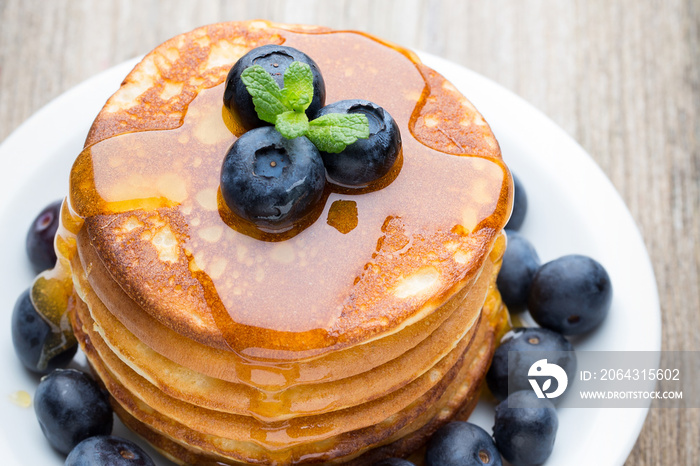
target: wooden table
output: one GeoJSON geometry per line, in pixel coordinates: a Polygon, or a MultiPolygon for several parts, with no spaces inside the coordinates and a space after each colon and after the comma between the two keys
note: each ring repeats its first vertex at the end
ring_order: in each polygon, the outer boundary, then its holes
{"type": "MultiPolygon", "coordinates": [[[[398,43],[448,58],[500,83],[542,110],[583,146],[599,164],[625,200],[642,233],[655,270],[663,311],[663,344],[665,349],[700,350],[700,92],[700,3],[695,0],[620,1],[598,0],[508,0],[492,1],[388,0],[210,1],[164,0],[81,1],[0,0],[0,141],[49,100],[100,71],[149,50],[167,38],[203,24],[227,20],[262,18],[275,21],[307,23],[367,31],[398,43]]],[[[699,410],[652,409],[627,465],[692,465],[700,458],[699,410]]]]}

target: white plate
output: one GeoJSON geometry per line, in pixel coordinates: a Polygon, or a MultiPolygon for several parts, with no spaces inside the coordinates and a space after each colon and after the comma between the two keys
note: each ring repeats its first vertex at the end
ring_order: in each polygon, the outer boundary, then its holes
{"type": "MultiPolygon", "coordinates": [[[[603,264],[611,276],[614,292],[611,312],[603,326],[575,344],[578,350],[660,350],[661,320],[655,279],[642,239],[629,212],[608,179],[581,147],[549,119],[523,100],[489,80],[451,62],[425,54],[420,54],[426,63],[443,74],[465,94],[485,116],[500,143],[506,161],[525,185],[530,208],[521,232],[533,242],[543,262],[571,252],[589,255],[603,264]]],[[[24,237],[31,220],[48,203],[67,194],[69,168],[79,152],[94,116],[136,62],[131,60],[90,79],[51,102],[22,125],[0,147],[0,161],[4,167],[0,174],[0,240],[5,265],[0,274],[0,346],[0,453],[5,465],[62,465],[63,458],[51,449],[43,437],[31,408],[21,408],[10,402],[10,396],[20,390],[34,394],[37,379],[22,368],[14,356],[10,333],[10,315],[17,296],[31,284],[33,276],[24,254],[24,237]]],[[[558,438],[549,465],[623,465],[642,428],[647,410],[641,409],[560,409],[558,438]]],[[[493,406],[482,401],[471,418],[489,431],[493,424],[493,406]]],[[[119,435],[129,435],[120,424],[116,431],[119,435]]]]}

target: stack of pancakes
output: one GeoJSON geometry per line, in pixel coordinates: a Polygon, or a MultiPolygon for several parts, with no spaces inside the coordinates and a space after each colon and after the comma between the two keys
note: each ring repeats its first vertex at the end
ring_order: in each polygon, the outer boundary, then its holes
{"type": "Polygon", "coordinates": [[[502,231],[512,204],[512,183],[491,130],[471,104],[438,74],[421,64],[411,52],[361,34],[257,21],[211,25],[177,37],[156,48],[134,69],[97,117],[71,175],[71,194],[64,212],[62,235],[73,235],[74,254],[62,253],[70,266],[75,292],[70,312],[73,327],[93,369],[112,395],[116,412],[125,423],[175,462],[193,464],[369,463],[388,456],[406,456],[417,450],[438,427],[453,418],[466,419],[474,406],[498,336],[507,324],[507,314],[494,285],[505,243],[502,231]],[[249,49],[267,43],[286,43],[311,55],[324,73],[330,101],[354,97],[376,101],[392,114],[402,130],[402,161],[385,185],[360,192],[329,189],[315,222],[292,238],[252,238],[229,224],[217,190],[221,160],[240,129],[221,106],[222,82],[233,63],[249,49]],[[330,218],[340,215],[357,227],[337,230],[330,218]],[[368,85],[357,77],[364,72],[378,85],[368,85]],[[338,208],[353,202],[354,209],[338,208]]]}

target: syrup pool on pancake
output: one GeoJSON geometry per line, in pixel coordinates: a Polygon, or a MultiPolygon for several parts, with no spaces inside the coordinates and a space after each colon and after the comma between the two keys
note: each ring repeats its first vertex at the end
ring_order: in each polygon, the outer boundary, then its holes
{"type": "MultiPolygon", "coordinates": [[[[449,88],[431,86],[430,76],[405,58],[403,54],[357,33],[335,33],[324,36],[323,46],[302,34],[289,34],[285,43],[303,50],[320,64],[326,82],[342,82],[343,86],[326,86],[328,102],[361,95],[389,110],[401,130],[404,155],[400,176],[383,188],[366,194],[329,193],[319,218],[326,218],[330,207],[337,199],[356,203],[357,227],[344,235],[323,221],[316,221],[294,237],[282,242],[261,241],[238,233],[223,221],[218,200],[220,167],[223,156],[234,138],[221,117],[223,84],[201,91],[188,107],[182,126],[173,130],[129,133],[107,139],[87,148],[76,160],[72,174],[71,207],[77,219],[116,214],[137,209],[169,209],[189,227],[184,247],[192,273],[203,271],[217,323],[230,345],[250,358],[265,354],[266,350],[325,351],[341,343],[336,326],[351,306],[360,305],[349,291],[358,280],[370,275],[383,252],[376,250],[389,225],[400,223],[408,257],[411,246],[437,228],[460,242],[484,235],[492,237],[508,206],[501,201],[512,196],[507,169],[501,160],[477,155],[451,154],[430,148],[436,142],[426,136],[434,118],[427,89],[436,95],[454,92],[449,88]],[[348,50],[330,57],[327,50],[348,50]],[[378,257],[368,257],[367,251],[373,251],[378,257]]],[[[435,292],[447,270],[427,269],[422,276],[428,285],[415,296],[417,302],[435,292]]],[[[177,260],[177,232],[164,230],[163,259],[177,260]]],[[[493,148],[476,148],[486,153],[493,148]]]]}

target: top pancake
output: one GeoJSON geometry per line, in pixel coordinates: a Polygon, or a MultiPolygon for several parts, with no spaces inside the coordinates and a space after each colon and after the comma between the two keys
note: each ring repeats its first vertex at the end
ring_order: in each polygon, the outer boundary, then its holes
{"type": "Polygon", "coordinates": [[[496,237],[510,215],[513,184],[491,130],[471,104],[446,80],[420,63],[413,53],[363,34],[256,22],[214,24],[178,36],[159,46],[139,63],[99,114],[71,174],[71,210],[84,219],[90,241],[81,247],[93,247],[112,277],[140,307],[164,325],[197,342],[252,358],[277,360],[302,359],[383,337],[422,319],[478,275],[496,237]],[[382,188],[360,193],[328,189],[316,220],[296,236],[279,242],[251,238],[231,227],[230,214],[218,195],[219,172],[226,150],[235,140],[236,127],[222,108],[223,81],[234,62],[250,49],[268,43],[281,43],[303,50],[317,62],[325,78],[328,102],[358,97],[376,102],[393,116],[401,131],[404,149],[399,163],[382,188]]]}

